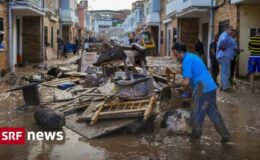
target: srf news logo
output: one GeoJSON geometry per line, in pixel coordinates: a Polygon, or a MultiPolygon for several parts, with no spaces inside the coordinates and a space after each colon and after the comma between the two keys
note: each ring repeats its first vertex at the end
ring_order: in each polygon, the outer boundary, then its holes
{"type": "Polygon", "coordinates": [[[28,131],[26,132],[25,128],[0,128],[0,144],[25,144],[27,140],[28,141],[35,140],[43,141],[41,140],[54,141],[61,141],[64,139],[64,135],[63,132],[60,131],[56,132],[38,132],[28,131]]]}

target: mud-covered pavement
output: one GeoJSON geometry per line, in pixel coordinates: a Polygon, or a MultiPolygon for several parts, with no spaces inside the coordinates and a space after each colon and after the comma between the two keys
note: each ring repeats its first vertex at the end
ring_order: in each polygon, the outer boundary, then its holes
{"type": "MultiPolygon", "coordinates": [[[[52,159],[70,160],[74,159],[81,160],[129,159],[138,160],[138,159],[145,160],[155,159],[162,160],[168,160],[213,159],[229,159],[256,160],[260,159],[260,97],[259,93],[252,94],[245,86],[237,85],[235,93],[228,93],[218,92],[218,103],[219,109],[233,137],[232,143],[224,146],[219,143],[220,137],[215,131],[213,126],[207,117],[203,132],[203,136],[201,140],[201,144],[197,145],[191,144],[188,137],[178,136],[174,136],[162,138],[161,141],[148,142],[146,137],[150,137],[151,133],[145,132],[138,134],[134,134],[118,133],[94,140],[89,141],[84,139],[79,135],[64,127],[65,140],[60,142],[36,141],[27,142],[26,145],[0,145],[0,160],[7,160],[37,159],[41,160],[52,159]]],[[[0,86],[0,123],[1,127],[5,126],[14,127],[24,127],[29,131],[40,131],[33,118],[33,114],[15,111],[16,107],[24,104],[21,92],[14,92],[6,95],[4,91],[9,88],[3,83],[0,86]]],[[[26,72],[34,72],[34,70],[27,69],[26,72]]]]}

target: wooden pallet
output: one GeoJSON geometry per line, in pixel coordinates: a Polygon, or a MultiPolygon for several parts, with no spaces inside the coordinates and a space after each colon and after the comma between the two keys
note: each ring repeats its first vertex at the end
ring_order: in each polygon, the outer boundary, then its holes
{"type": "Polygon", "coordinates": [[[111,118],[120,116],[121,115],[125,115],[125,118],[127,118],[127,115],[125,114],[129,114],[131,115],[135,113],[139,114],[141,112],[144,120],[147,120],[151,114],[153,110],[153,108],[156,103],[156,97],[154,96],[147,100],[137,101],[118,103],[104,104],[99,106],[98,110],[95,113],[91,118],[91,123],[92,125],[96,123],[99,120],[97,119],[102,119],[102,117],[106,117],[110,116],[111,118]]]}

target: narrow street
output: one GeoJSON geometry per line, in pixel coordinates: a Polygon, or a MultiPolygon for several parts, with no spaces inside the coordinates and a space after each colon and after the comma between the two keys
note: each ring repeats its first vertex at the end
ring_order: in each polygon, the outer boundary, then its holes
{"type": "Polygon", "coordinates": [[[0,160],[198,160],[260,160],[260,42],[260,2],[256,0],[147,0],[29,0],[11,0],[9,1],[0,1],[0,160]]]}
{"type": "MultiPolygon", "coordinates": [[[[178,160],[201,159],[249,159],[259,159],[260,139],[259,141],[260,131],[260,104],[259,93],[252,94],[246,86],[243,90],[239,85],[235,93],[230,94],[228,93],[218,92],[218,101],[219,109],[234,139],[230,144],[224,146],[219,143],[220,137],[216,132],[211,122],[206,117],[206,122],[204,126],[203,134],[200,145],[195,145],[189,142],[189,138],[185,136],[165,136],[156,141],[149,142],[146,137],[151,136],[151,132],[142,131],[137,134],[128,134],[124,132],[120,132],[111,134],[102,138],[91,140],[87,140],[76,133],[65,127],[63,128],[66,138],[62,141],[42,141],[32,141],[24,145],[0,146],[0,157],[3,159],[37,159],[41,160],[48,159],[85,159],[90,156],[92,160],[119,159],[148,159],[163,160],[174,159],[178,160]]],[[[0,100],[1,107],[0,113],[1,117],[0,126],[20,127],[24,127],[28,130],[33,131],[37,131],[41,130],[34,120],[32,112],[25,113],[14,110],[16,107],[24,104],[21,92],[12,92],[5,98],[0,100]]],[[[31,65],[25,68],[17,69],[17,75],[37,73],[38,69],[31,69],[31,65]]],[[[7,86],[2,84],[1,91],[8,90],[7,86]]],[[[64,63],[64,60],[56,62],[64,63]]],[[[51,89],[48,94],[52,94],[51,89]]],[[[1,97],[5,93],[1,92],[1,97]]]]}

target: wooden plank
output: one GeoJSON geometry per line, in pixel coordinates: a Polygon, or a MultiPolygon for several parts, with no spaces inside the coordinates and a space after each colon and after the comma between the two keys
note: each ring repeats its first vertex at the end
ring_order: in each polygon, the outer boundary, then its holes
{"type": "Polygon", "coordinates": [[[79,99],[77,99],[83,95],[83,94],[94,91],[95,89],[96,91],[96,88],[92,88],[79,94],[77,96],[73,97],[74,99],[68,102],[60,103],[53,106],[50,108],[56,109],[61,108],[59,107],[65,106],[69,104],[74,103],[77,101],[79,101],[79,99]]]}
{"type": "Polygon", "coordinates": [[[93,124],[92,125],[96,123],[98,119],[100,113],[103,108],[104,105],[100,105],[99,108],[95,113],[91,119],[91,123],[89,124],[93,124]]]}
{"type": "Polygon", "coordinates": [[[101,117],[104,115],[111,115],[111,116],[125,113],[140,112],[144,112],[145,110],[145,108],[141,108],[143,109],[136,109],[128,110],[114,111],[102,112],[98,115],[101,117]]]}
{"type": "Polygon", "coordinates": [[[111,120],[101,121],[95,125],[94,126],[87,123],[80,123],[75,121],[81,116],[79,113],[76,113],[66,116],[66,124],[65,126],[75,132],[84,137],[84,138],[91,139],[97,138],[108,134],[118,130],[130,124],[139,121],[136,119],[117,119],[111,120]]]}
{"type": "Polygon", "coordinates": [[[74,83],[80,80],[80,78],[68,77],[69,78],[64,78],[51,81],[46,81],[48,82],[41,83],[41,85],[49,87],[56,87],[60,84],[65,83],[70,83],[68,82],[74,83]]]}
{"type": "Polygon", "coordinates": [[[63,73],[64,75],[74,77],[84,77],[88,74],[86,73],[78,72],[74,71],[76,72],[67,72],[63,73]]]}
{"type": "MultiPolygon", "coordinates": [[[[111,115],[103,115],[98,118],[101,120],[116,119],[132,118],[139,118],[143,116],[144,111],[136,111],[138,112],[123,113],[111,115]]],[[[77,122],[83,122],[90,121],[92,116],[81,116],[83,117],[79,117],[77,120],[77,122]]]]}
{"type": "Polygon", "coordinates": [[[153,108],[156,102],[156,98],[154,95],[150,100],[150,102],[144,113],[144,120],[147,120],[150,116],[153,110],[153,108]]]}

